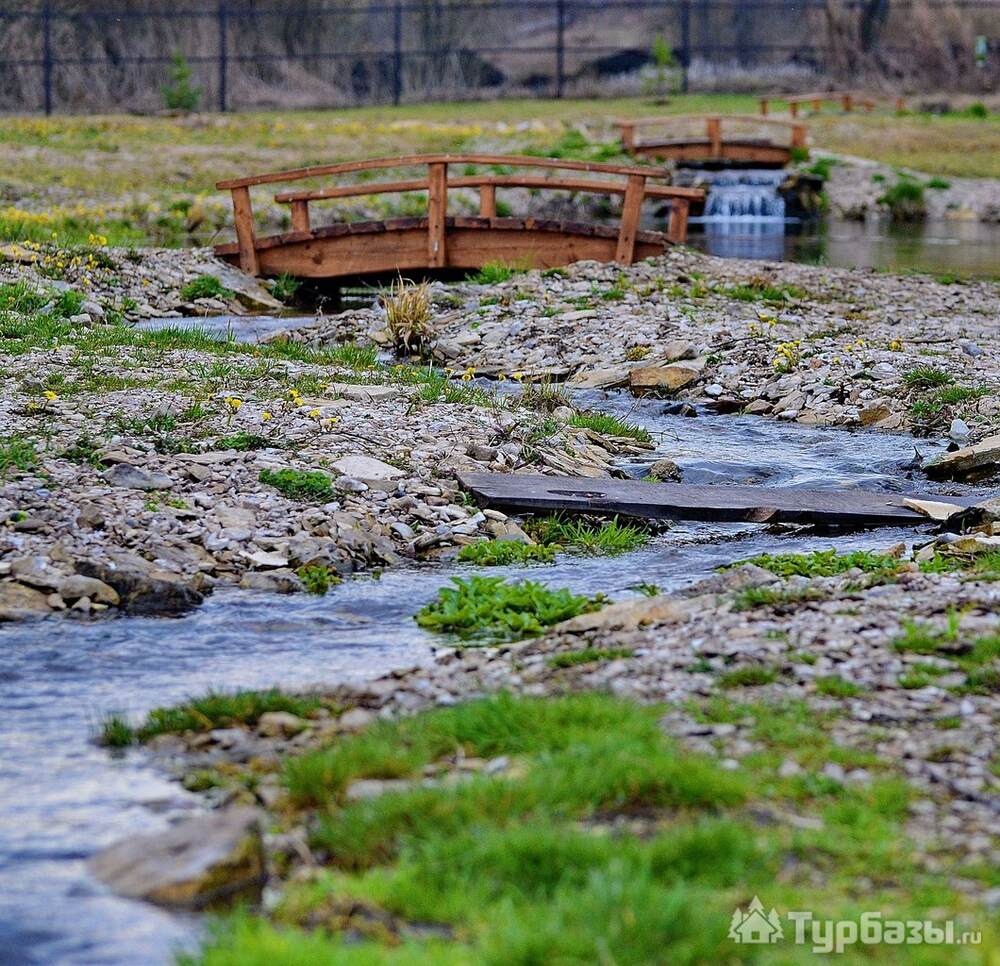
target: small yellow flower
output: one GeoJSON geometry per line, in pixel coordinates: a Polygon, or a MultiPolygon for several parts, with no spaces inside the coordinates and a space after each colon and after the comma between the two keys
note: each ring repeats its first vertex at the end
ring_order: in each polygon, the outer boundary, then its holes
{"type": "Polygon", "coordinates": [[[506,374],[501,372],[497,376],[497,382],[505,382],[508,378],[506,374]]]}
{"type": "Polygon", "coordinates": [[[58,394],[51,390],[46,390],[43,394],[45,398],[49,401],[53,401],[58,398],[58,394]]]}
{"type": "Polygon", "coordinates": [[[268,411],[264,411],[261,415],[261,420],[266,423],[272,419],[272,413],[268,411]]]}
{"type": "Polygon", "coordinates": [[[511,378],[515,381],[520,382],[525,378],[525,372],[514,372],[511,378]]]}
{"type": "Polygon", "coordinates": [[[225,397],[225,403],[234,413],[238,411],[243,404],[243,401],[237,397],[230,397],[225,397]]]}
{"type": "Polygon", "coordinates": [[[309,411],[309,415],[314,418],[318,418],[321,414],[319,408],[315,408],[309,411]]]}

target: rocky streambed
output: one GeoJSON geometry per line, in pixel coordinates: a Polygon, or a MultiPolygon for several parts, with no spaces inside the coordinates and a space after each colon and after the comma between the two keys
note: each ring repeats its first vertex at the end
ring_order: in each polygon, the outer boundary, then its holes
{"type": "MultiPolygon", "coordinates": [[[[426,364],[385,362],[366,343],[387,347],[383,318],[375,308],[319,321],[260,344],[218,343],[190,331],[141,332],[94,318],[7,321],[2,349],[11,361],[2,412],[7,453],[1,589],[7,618],[49,617],[6,627],[5,796],[11,820],[1,862],[24,886],[9,897],[9,945],[45,962],[157,962],[198,926],[110,896],[83,871],[83,860],[124,830],[156,830],[200,805],[166,775],[209,789],[212,804],[270,809],[260,868],[310,875],[307,826],[282,818],[281,761],[372,722],[501,690],[536,696],[595,690],[672,707],[663,727],[685,746],[733,767],[772,746],[738,712],[722,714],[716,701],[795,702],[830,720],[840,752],[809,764],[789,750],[775,766],[791,779],[799,768],[837,786],[863,788],[889,770],[918,789],[906,822],[923,862],[996,865],[996,690],[991,684],[996,604],[992,571],[912,560],[909,531],[829,536],[745,526],[678,525],[625,558],[558,556],[554,564],[498,571],[620,601],[521,645],[459,649],[413,623],[413,612],[471,566],[450,561],[459,547],[487,538],[525,539],[521,521],[467,504],[453,478],[457,469],[643,475],[664,458],[688,481],[909,489],[927,461],[944,458],[942,477],[961,476],[942,439],[986,447],[996,427],[996,286],[727,262],[678,252],[628,270],[592,265],[438,290],[426,364]],[[156,739],[152,759],[137,751],[115,760],[88,740],[107,712],[140,715],[212,687],[259,687],[322,690],[327,711],[156,739]],[[802,575],[754,564],[716,576],[715,567],[733,560],[827,548],[877,551],[878,567],[802,575]],[[54,908],[67,909],[66,926],[52,927],[54,908]],[[227,774],[206,786],[194,775],[227,774]]],[[[967,874],[959,885],[978,904],[996,901],[984,880],[967,874]]],[[[356,792],[374,797],[403,788],[374,782],[356,792]]],[[[262,820],[257,812],[237,823],[238,841],[262,820]]],[[[969,493],[968,483],[947,479],[939,487],[969,493]]]]}

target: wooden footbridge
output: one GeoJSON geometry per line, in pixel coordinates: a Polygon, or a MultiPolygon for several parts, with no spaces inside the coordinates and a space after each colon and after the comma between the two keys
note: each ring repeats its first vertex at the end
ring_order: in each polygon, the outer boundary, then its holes
{"type": "Polygon", "coordinates": [[[742,115],[676,115],[624,120],[615,123],[620,130],[623,149],[629,154],[713,167],[784,167],[806,146],[806,127],[801,123],[742,115]]]}
{"type": "Polygon", "coordinates": [[[800,105],[808,105],[815,113],[819,113],[826,102],[839,105],[843,111],[848,113],[858,107],[870,113],[881,102],[891,102],[895,111],[900,112],[904,110],[905,102],[902,97],[885,97],[852,91],[833,91],[825,92],[761,96],[758,100],[762,117],[768,115],[772,103],[785,102],[792,118],[797,117],[800,105]]]}
{"type": "Polygon", "coordinates": [[[626,264],[664,252],[666,245],[685,241],[689,204],[705,198],[702,190],[649,183],[667,177],[659,169],[546,158],[481,154],[458,155],[440,154],[375,159],[276,172],[218,182],[217,188],[231,191],[237,242],[216,246],[215,253],[253,275],[276,276],[282,274],[340,282],[376,279],[403,273],[427,275],[465,274],[493,261],[546,269],[586,259],[626,264]],[[497,190],[512,188],[543,189],[621,196],[623,200],[619,226],[526,217],[500,217],[497,213],[497,190]],[[251,187],[352,175],[365,179],[382,170],[426,168],[425,176],[408,180],[340,184],[279,191],[274,201],[290,206],[291,231],[262,238],[256,234],[250,191],[251,187]],[[427,192],[427,216],[314,225],[311,203],[406,192],[427,192]],[[641,230],[639,221],[645,200],[669,204],[669,217],[663,231],[641,230]],[[478,215],[448,215],[449,192],[461,189],[478,190],[478,215]],[[512,173],[523,168],[541,169],[543,173],[512,173]],[[487,173],[475,173],[476,167],[489,169],[487,173]],[[580,172],[600,177],[579,177],[580,172]]]}

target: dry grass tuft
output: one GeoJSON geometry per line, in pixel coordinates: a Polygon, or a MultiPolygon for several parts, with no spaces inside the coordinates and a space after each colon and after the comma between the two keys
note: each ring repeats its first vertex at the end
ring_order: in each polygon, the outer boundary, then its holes
{"type": "Polygon", "coordinates": [[[414,283],[399,277],[381,297],[387,316],[387,328],[393,343],[397,350],[408,352],[419,351],[428,335],[433,314],[433,309],[428,282],[414,283]]]}

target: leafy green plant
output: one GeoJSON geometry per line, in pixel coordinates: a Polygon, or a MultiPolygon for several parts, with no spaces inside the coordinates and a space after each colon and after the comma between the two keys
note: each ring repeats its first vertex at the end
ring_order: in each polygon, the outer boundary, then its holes
{"type": "Polygon", "coordinates": [[[341,582],[341,578],[337,573],[322,565],[307,565],[299,568],[296,572],[306,592],[319,596],[325,595],[331,587],[341,582]]]}
{"type": "Polygon", "coordinates": [[[750,587],[733,594],[733,609],[738,612],[754,609],[760,607],[772,607],[780,609],[792,608],[802,604],[825,599],[826,595],[823,591],[814,587],[794,588],[750,587]]]}
{"type": "Polygon", "coordinates": [[[989,117],[989,110],[984,103],[980,101],[976,101],[969,105],[964,112],[967,116],[977,119],[985,119],[989,117]]]}
{"type": "Polygon", "coordinates": [[[127,747],[135,743],[137,739],[136,731],[124,716],[117,713],[107,714],[103,721],[97,739],[98,743],[108,748],[122,748],[127,747]]]}
{"type": "Polygon", "coordinates": [[[765,554],[743,560],[718,568],[724,570],[748,564],[755,565],[783,577],[793,576],[814,577],[832,576],[854,569],[876,574],[893,573],[899,570],[901,563],[898,558],[870,551],[853,551],[846,553],[839,553],[834,549],[823,551],[814,551],[809,553],[765,554]]]}
{"type": "Polygon", "coordinates": [[[484,540],[462,547],[457,557],[459,561],[472,563],[482,566],[504,566],[532,562],[551,562],[554,558],[556,551],[555,547],[509,540],[484,540]]]}
{"type": "Polygon", "coordinates": [[[181,297],[186,301],[190,302],[202,298],[219,298],[223,299],[233,297],[235,293],[223,285],[217,276],[205,274],[198,277],[184,285],[180,291],[181,297]]]}
{"type": "Polygon", "coordinates": [[[257,433],[241,430],[234,434],[217,439],[215,445],[219,449],[231,449],[241,451],[249,451],[267,448],[280,448],[280,442],[257,433]]]}
{"type": "Polygon", "coordinates": [[[777,679],[777,669],[764,665],[747,665],[724,673],[719,676],[718,683],[720,687],[728,689],[739,687],[752,687],[761,686],[771,683],[777,679]]]}
{"type": "Polygon", "coordinates": [[[911,221],[923,219],[926,214],[926,207],[924,195],[924,186],[912,178],[900,177],[895,184],[891,185],[877,200],[879,204],[885,205],[889,208],[891,216],[894,221],[911,221]]]}
{"type": "Polygon", "coordinates": [[[904,383],[912,388],[919,389],[927,389],[950,385],[955,380],[949,373],[931,366],[918,366],[905,373],[903,377],[904,383]]]}
{"type": "Polygon", "coordinates": [[[946,179],[939,176],[932,176],[926,183],[926,187],[930,189],[941,190],[946,190],[951,187],[951,183],[946,179]]]}
{"type": "Polygon", "coordinates": [[[453,633],[465,639],[484,638],[499,638],[512,640],[539,635],[544,628],[584,613],[599,609],[605,602],[604,597],[589,598],[574,594],[566,589],[553,590],[541,583],[530,581],[507,583],[500,577],[484,577],[474,576],[468,579],[452,578],[453,586],[440,589],[437,598],[419,611],[415,618],[420,626],[437,631],[453,633]]]}
{"type": "Polygon", "coordinates": [[[195,111],[199,106],[202,94],[201,88],[192,84],[192,71],[186,59],[181,53],[177,52],[172,56],[169,82],[162,89],[165,106],[168,110],[195,111]]]}
{"type": "Polygon", "coordinates": [[[260,482],[273,486],[289,498],[304,501],[326,501],[332,498],[334,493],[330,476],[320,471],[303,471],[288,468],[275,471],[265,469],[261,470],[259,477],[260,482]]]}
{"type": "Polygon", "coordinates": [[[835,675],[816,678],[815,683],[816,689],[819,694],[839,698],[845,698],[856,697],[864,693],[864,689],[853,683],[835,675]]]}

